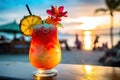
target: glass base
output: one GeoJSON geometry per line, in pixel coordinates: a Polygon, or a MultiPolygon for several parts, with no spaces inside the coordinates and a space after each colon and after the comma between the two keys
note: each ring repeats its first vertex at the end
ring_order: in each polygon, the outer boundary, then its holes
{"type": "Polygon", "coordinates": [[[33,71],[33,76],[48,77],[50,77],[58,75],[57,74],[57,70],[53,69],[50,70],[38,70],[34,72],[33,71]]]}

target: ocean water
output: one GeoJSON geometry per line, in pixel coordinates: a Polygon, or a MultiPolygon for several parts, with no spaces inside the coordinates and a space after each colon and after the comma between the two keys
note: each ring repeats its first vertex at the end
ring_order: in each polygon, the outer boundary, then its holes
{"type": "MultiPolygon", "coordinates": [[[[89,46],[87,47],[92,48],[93,46],[94,41],[95,39],[95,35],[86,35],[82,36],[84,35],[79,35],[79,39],[81,42],[83,47],[84,46],[89,46]]],[[[66,39],[69,46],[74,47],[75,47],[75,42],[76,38],[74,34],[65,34],[59,33],[58,38],[59,36],[60,41],[62,39],[66,39]]],[[[102,43],[106,43],[107,42],[109,49],[111,47],[110,36],[109,34],[105,35],[99,35],[98,46],[102,46],[102,43]]],[[[10,40],[12,40],[14,35],[12,34],[4,33],[0,33],[0,35],[2,35],[6,38],[10,40]]],[[[114,42],[113,42],[115,46],[120,39],[120,36],[118,35],[114,35],[113,37],[114,41],[113,39],[114,42]]],[[[31,37],[26,37],[25,35],[25,40],[28,41],[30,41],[31,37]]],[[[16,38],[20,38],[22,35],[23,34],[18,34],[17,33],[16,38]]],[[[65,46],[63,43],[62,46],[65,46]]]]}
{"type": "MultiPolygon", "coordinates": [[[[83,47],[84,46],[89,46],[92,50],[93,44],[94,46],[94,41],[96,36],[94,35],[85,35],[83,36],[79,35],[79,39],[81,42],[83,47]]],[[[106,35],[99,35],[99,37],[97,45],[100,47],[102,47],[103,42],[104,43],[107,43],[108,44],[108,48],[112,48],[111,47],[110,35],[108,34],[106,35]]],[[[69,45],[69,46],[74,47],[75,46],[75,42],[76,38],[75,35],[71,35],[67,34],[69,35],[66,34],[64,35],[59,35],[59,38],[62,39],[67,39],[67,41],[69,45]]],[[[119,40],[120,42],[120,36],[118,35],[114,35],[113,38],[113,45],[115,46],[118,42],[119,40]]]]}

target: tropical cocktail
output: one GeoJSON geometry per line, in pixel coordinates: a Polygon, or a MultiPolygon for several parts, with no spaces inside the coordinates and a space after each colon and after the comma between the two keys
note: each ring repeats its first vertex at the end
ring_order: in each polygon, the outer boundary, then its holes
{"type": "Polygon", "coordinates": [[[66,13],[68,12],[63,12],[64,8],[65,7],[61,6],[59,8],[52,6],[50,7],[53,9],[45,11],[50,15],[44,20],[43,20],[38,16],[34,15],[30,15],[23,18],[20,23],[20,27],[21,31],[24,35],[28,35],[32,37],[29,51],[29,56],[30,62],[34,67],[38,68],[38,71],[36,72],[35,73],[36,76],[52,76],[56,75],[56,73],[57,71],[53,69],[54,67],[60,63],[61,59],[61,51],[59,42],[58,37],[58,32],[57,28],[58,26],[62,26],[61,22],[60,24],[61,18],[62,16],[66,17],[66,13]]]}

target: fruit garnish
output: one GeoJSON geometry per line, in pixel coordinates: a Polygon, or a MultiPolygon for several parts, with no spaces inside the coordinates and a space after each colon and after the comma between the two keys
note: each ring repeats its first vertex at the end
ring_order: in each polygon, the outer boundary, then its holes
{"type": "Polygon", "coordinates": [[[33,29],[38,29],[42,26],[46,26],[44,27],[49,28],[52,26],[58,27],[62,27],[62,24],[60,22],[62,17],[67,17],[67,14],[66,16],[67,12],[68,11],[64,11],[63,13],[64,7],[64,6],[57,7],[53,6],[51,6],[51,10],[46,10],[47,14],[48,14],[48,18],[47,18],[44,20],[42,20],[39,16],[33,15],[32,14],[27,4],[26,6],[28,10],[30,15],[23,18],[20,22],[20,28],[21,32],[25,35],[30,36],[32,35],[33,29]]]}
{"type": "Polygon", "coordinates": [[[35,26],[43,24],[42,23],[42,19],[38,16],[34,15],[30,15],[25,17],[20,21],[20,29],[23,34],[28,36],[32,35],[33,30],[35,27],[35,26]]]}
{"type": "MultiPolygon", "coordinates": [[[[46,10],[47,14],[49,15],[47,19],[46,18],[46,23],[55,25],[56,27],[58,25],[61,20],[62,17],[67,17],[66,13],[67,15],[67,11],[63,12],[64,8],[64,6],[61,6],[57,8],[58,7],[52,6],[51,5],[51,10],[46,10]]],[[[60,25],[59,24],[59,26],[60,26],[60,25]]]]}

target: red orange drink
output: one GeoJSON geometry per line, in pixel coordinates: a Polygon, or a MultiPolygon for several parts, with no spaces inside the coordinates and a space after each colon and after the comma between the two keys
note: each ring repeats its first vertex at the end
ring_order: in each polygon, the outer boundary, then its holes
{"type": "Polygon", "coordinates": [[[42,26],[38,29],[34,29],[32,35],[32,39],[30,47],[29,58],[32,65],[37,68],[45,70],[48,70],[53,68],[57,65],[58,65],[61,59],[61,52],[58,38],[58,34],[57,27],[52,26],[49,28],[44,27],[46,26],[42,26]]]}
{"type": "Polygon", "coordinates": [[[66,17],[67,11],[65,12],[63,12],[64,8],[64,6],[61,6],[57,8],[58,7],[52,6],[51,5],[51,10],[48,10],[46,11],[49,16],[44,20],[41,19],[41,17],[34,15],[31,14],[31,15],[25,17],[21,20],[20,25],[21,32],[25,35],[30,36],[32,37],[29,51],[29,59],[31,64],[39,70],[33,73],[35,74],[33,75],[38,76],[55,76],[57,73],[57,71],[53,69],[56,66],[60,63],[61,59],[61,51],[59,42],[58,37],[58,32],[57,28],[62,26],[61,22],[60,24],[61,18],[62,17],[66,17]]]}

